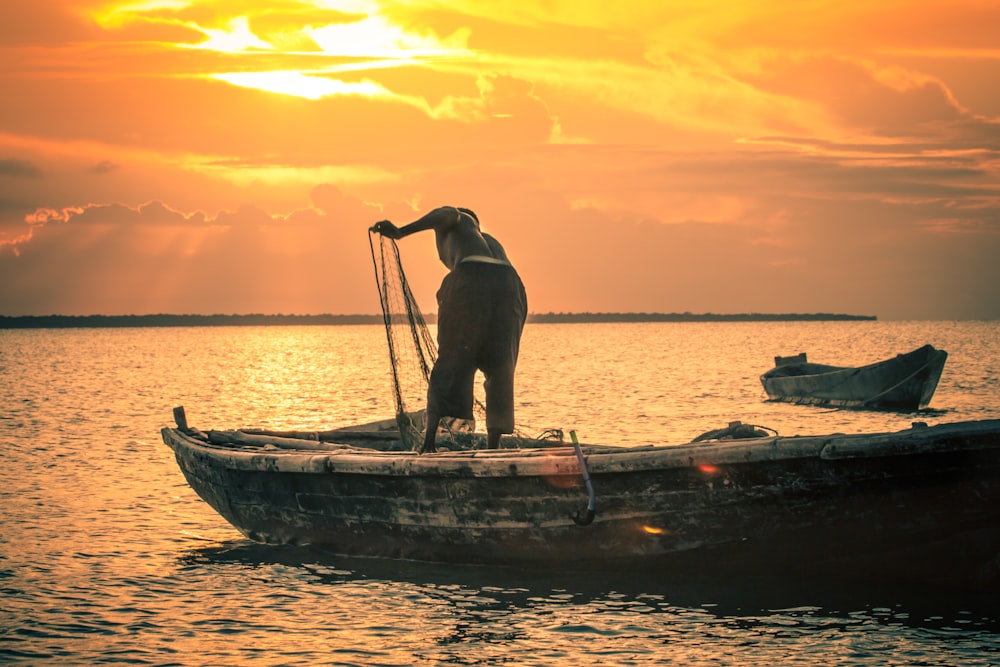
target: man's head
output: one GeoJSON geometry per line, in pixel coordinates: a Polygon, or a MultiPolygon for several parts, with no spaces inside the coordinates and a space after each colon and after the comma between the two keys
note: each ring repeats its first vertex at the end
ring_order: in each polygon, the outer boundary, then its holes
{"type": "Polygon", "coordinates": [[[467,208],[457,207],[457,210],[462,214],[468,215],[473,219],[479,228],[479,222],[478,217],[472,210],[467,208]]]}

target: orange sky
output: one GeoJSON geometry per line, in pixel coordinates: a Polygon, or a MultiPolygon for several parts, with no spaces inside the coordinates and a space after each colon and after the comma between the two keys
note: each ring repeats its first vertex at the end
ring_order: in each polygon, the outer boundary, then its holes
{"type": "MultiPolygon", "coordinates": [[[[438,204],[469,206],[504,246],[525,280],[531,312],[831,312],[876,315],[883,319],[1000,319],[1000,5],[993,0],[762,3],[697,1],[539,2],[320,0],[36,0],[0,4],[0,315],[172,313],[375,313],[379,310],[366,229],[379,218],[405,223],[438,204]]],[[[444,270],[426,233],[400,241],[405,267],[425,312],[435,311],[433,296],[444,270]]]]}

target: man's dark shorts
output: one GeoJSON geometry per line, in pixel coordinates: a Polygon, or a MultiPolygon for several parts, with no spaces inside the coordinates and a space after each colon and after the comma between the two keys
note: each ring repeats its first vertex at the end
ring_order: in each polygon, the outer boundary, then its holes
{"type": "Polygon", "coordinates": [[[514,428],[514,373],[518,355],[520,338],[527,312],[527,300],[522,282],[512,265],[466,261],[459,264],[444,279],[438,293],[438,357],[431,374],[428,393],[428,410],[439,415],[467,419],[473,419],[473,388],[476,369],[482,370],[485,377],[487,428],[510,434],[514,428]]]}

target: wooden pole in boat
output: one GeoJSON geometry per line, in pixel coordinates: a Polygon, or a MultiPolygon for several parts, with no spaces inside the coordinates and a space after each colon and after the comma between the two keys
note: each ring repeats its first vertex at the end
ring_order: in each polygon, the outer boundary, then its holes
{"type": "Polygon", "coordinates": [[[593,521],[596,513],[596,494],[590,476],[575,430],[571,430],[570,435],[588,493],[588,504],[585,517],[581,517],[579,511],[572,517],[575,523],[582,526],[590,525],[593,521]]]}
{"type": "Polygon", "coordinates": [[[183,406],[178,406],[173,408],[173,414],[176,425],[182,431],[186,432],[189,430],[185,410],[183,406]]]}

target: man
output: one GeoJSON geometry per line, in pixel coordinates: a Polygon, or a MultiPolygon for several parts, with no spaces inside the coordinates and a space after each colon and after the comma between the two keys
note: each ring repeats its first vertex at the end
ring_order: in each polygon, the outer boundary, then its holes
{"type": "Polygon", "coordinates": [[[400,228],[387,220],[376,223],[371,229],[391,239],[399,239],[420,231],[434,230],[439,258],[450,271],[445,277],[438,292],[438,357],[430,375],[427,402],[427,427],[421,453],[435,451],[436,432],[442,417],[473,419],[473,388],[476,369],[481,370],[485,376],[487,448],[498,448],[501,434],[514,432],[514,373],[518,355],[520,338],[527,312],[527,300],[523,285],[500,243],[490,235],[482,233],[477,216],[469,208],[441,207],[400,228]]]}

